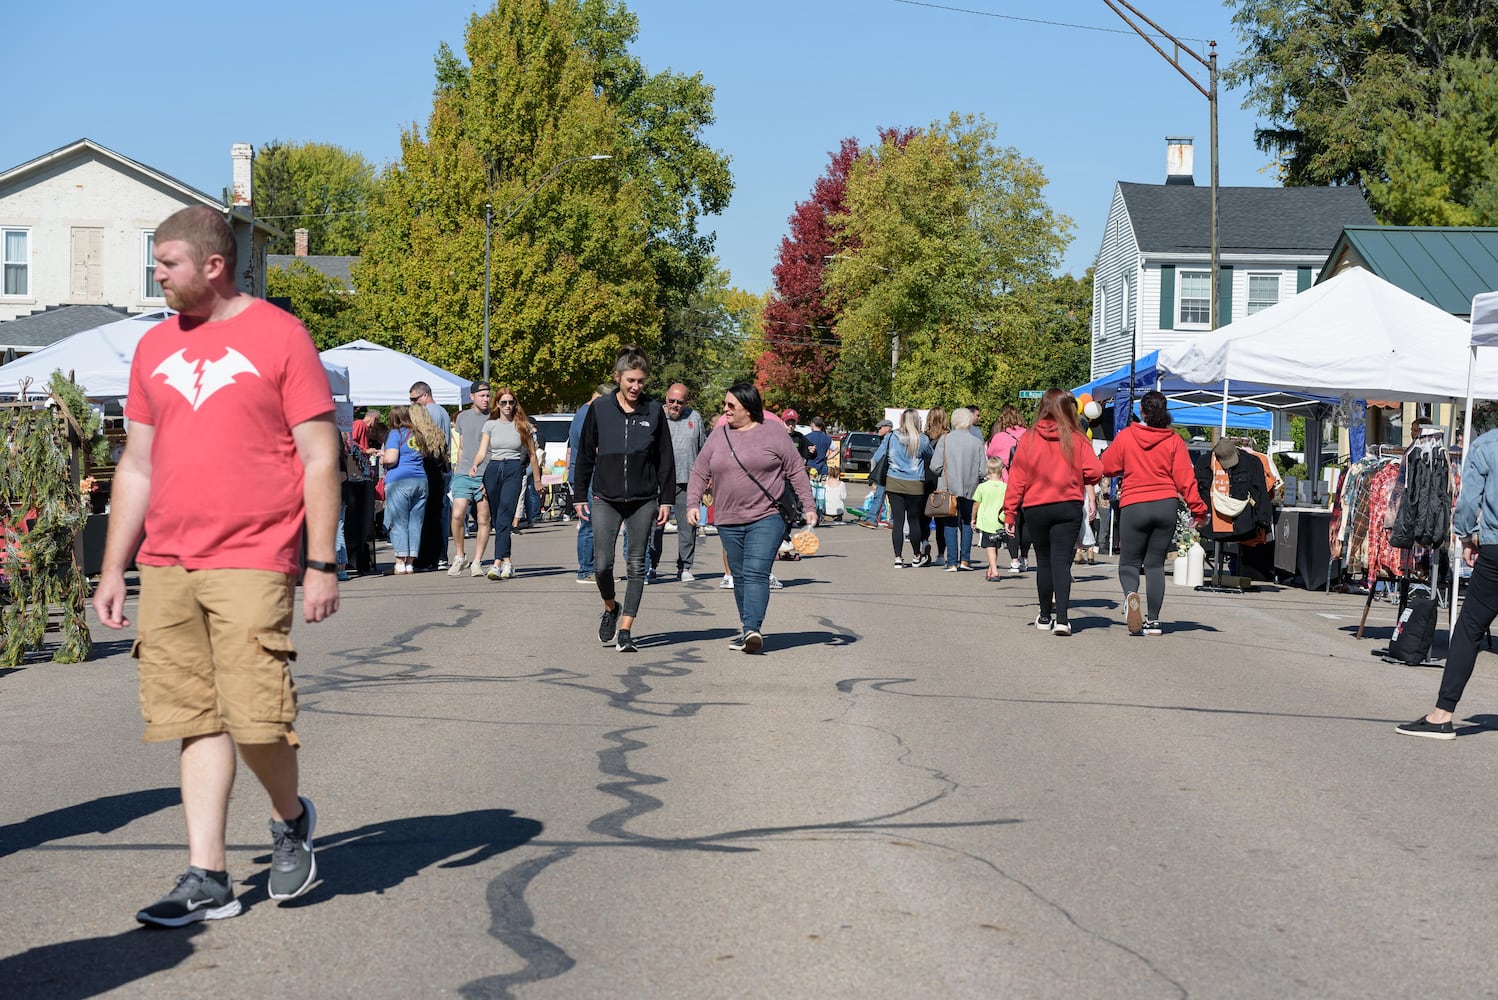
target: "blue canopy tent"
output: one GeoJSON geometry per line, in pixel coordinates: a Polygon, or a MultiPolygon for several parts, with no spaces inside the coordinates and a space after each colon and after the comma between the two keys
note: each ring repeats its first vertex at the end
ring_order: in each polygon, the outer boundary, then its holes
{"type": "MultiPolygon", "coordinates": [[[[1159,388],[1166,393],[1173,422],[1178,425],[1221,426],[1223,415],[1219,392],[1219,403],[1209,405],[1204,394],[1211,390],[1167,377],[1159,388]]],[[[1128,421],[1130,366],[1125,366],[1072,390],[1074,397],[1085,392],[1104,405],[1111,399],[1115,409],[1114,431],[1121,429],[1128,421]]],[[[1269,430],[1272,426],[1272,414],[1268,409],[1242,402],[1229,402],[1227,427],[1254,430],[1269,430]]],[[[1134,401],[1146,392],[1156,388],[1162,377],[1157,364],[1159,351],[1155,351],[1140,357],[1134,366],[1134,401]]]]}

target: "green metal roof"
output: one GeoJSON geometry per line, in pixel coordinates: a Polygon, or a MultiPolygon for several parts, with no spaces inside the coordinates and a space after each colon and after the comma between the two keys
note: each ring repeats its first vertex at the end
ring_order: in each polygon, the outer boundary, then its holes
{"type": "Polygon", "coordinates": [[[1474,294],[1498,290],[1498,227],[1357,227],[1346,227],[1330,255],[1319,280],[1329,278],[1343,261],[1354,254],[1376,275],[1454,315],[1467,318],[1474,294]]]}

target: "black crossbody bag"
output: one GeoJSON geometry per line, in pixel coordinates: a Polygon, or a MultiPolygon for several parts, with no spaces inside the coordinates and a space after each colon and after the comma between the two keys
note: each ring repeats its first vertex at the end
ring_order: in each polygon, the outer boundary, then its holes
{"type": "Polygon", "coordinates": [[[722,428],[732,457],[746,475],[773,504],[777,512],[786,523],[787,528],[794,528],[803,526],[807,523],[798,498],[788,479],[785,480],[783,492],[779,500],[773,495],[749,472],[737,455],[733,446],[730,428],[726,425],[722,428]]]}

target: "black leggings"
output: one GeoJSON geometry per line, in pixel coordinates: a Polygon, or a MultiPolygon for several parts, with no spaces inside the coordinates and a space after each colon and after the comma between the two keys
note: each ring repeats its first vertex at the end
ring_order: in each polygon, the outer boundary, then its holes
{"type": "Polygon", "coordinates": [[[1058,621],[1068,621],[1069,598],[1071,582],[1071,565],[1085,509],[1081,500],[1045,504],[1022,508],[1021,515],[1035,545],[1037,568],[1037,592],[1041,616],[1055,615],[1058,621]]]}
{"type": "Polygon", "coordinates": [[[1006,544],[1011,560],[1020,560],[1031,547],[1030,536],[1022,515],[1018,518],[1019,524],[1017,530],[1007,535],[1007,540],[1006,544]]]}
{"type": "Polygon", "coordinates": [[[1148,621],[1159,620],[1165,593],[1164,559],[1174,539],[1179,501],[1173,498],[1130,504],[1121,508],[1119,520],[1120,554],[1118,566],[1118,576],[1125,596],[1138,592],[1142,565],[1147,591],[1145,616],[1148,621]]]}
{"type": "Polygon", "coordinates": [[[891,509],[891,533],[894,556],[901,559],[903,555],[904,539],[907,527],[914,555],[918,557],[926,537],[926,527],[929,519],[924,514],[925,496],[890,492],[886,492],[891,509]]]}

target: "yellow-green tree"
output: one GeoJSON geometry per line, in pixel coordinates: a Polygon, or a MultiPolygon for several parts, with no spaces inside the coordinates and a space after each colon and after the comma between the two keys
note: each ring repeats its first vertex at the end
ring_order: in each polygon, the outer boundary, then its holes
{"type": "Polygon", "coordinates": [[[1039,164],[997,143],[995,126],[982,117],[953,115],[914,135],[889,140],[863,154],[849,173],[845,214],[835,220],[844,249],[831,263],[825,281],[843,306],[837,325],[843,351],[834,380],[841,394],[857,394],[851,406],[861,416],[882,399],[891,405],[948,406],[992,399],[1014,378],[1001,336],[1001,319],[1028,308],[1028,300],[1013,293],[1050,277],[1069,240],[1071,220],[1054,212],[1044,199],[1045,178],[1039,164]]]}

